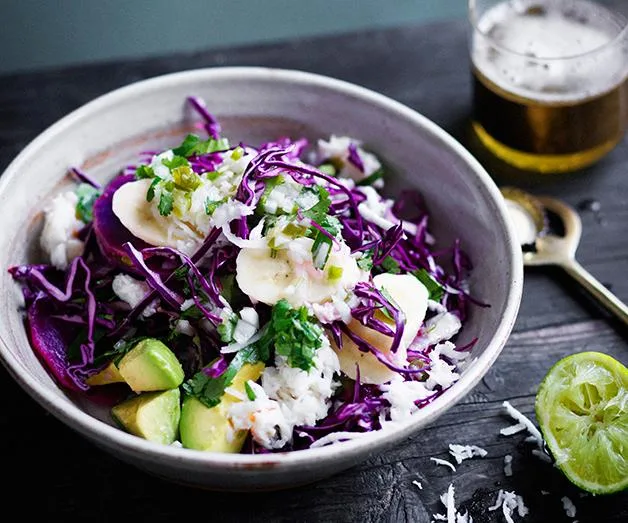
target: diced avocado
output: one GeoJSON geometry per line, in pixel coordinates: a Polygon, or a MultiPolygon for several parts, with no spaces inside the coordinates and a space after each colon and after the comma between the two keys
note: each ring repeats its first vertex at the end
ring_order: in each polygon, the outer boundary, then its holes
{"type": "Polygon", "coordinates": [[[120,426],[130,433],[148,440],[164,444],[170,444],[176,439],[181,415],[180,398],[179,388],[175,388],[168,391],[144,393],[123,402],[113,407],[111,412],[114,419],[120,426]]]}
{"type": "MultiPolygon", "coordinates": [[[[197,399],[191,396],[184,397],[180,426],[180,436],[183,447],[206,451],[236,453],[241,450],[247,435],[247,431],[234,431],[227,416],[230,406],[241,400],[225,392],[220,403],[210,409],[197,399]]],[[[254,364],[245,364],[235,376],[229,388],[242,393],[246,398],[245,383],[249,380],[256,381],[261,375],[265,367],[263,363],[259,362],[254,364]]]]}
{"type": "Polygon", "coordinates": [[[184,378],[184,371],[175,354],[165,345],[160,341],[152,338],[148,338],[141,341],[122,358],[118,364],[118,369],[120,374],[133,391],[138,392],[155,391],[172,389],[180,386],[184,378]]]}
{"type": "Polygon", "coordinates": [[[93,375],[86,379],[86,384],[91,386],[95,386],[104,385],[115,383],[120,383],[125,381],[118,369],[116,365],[112,362],[110,362],[109,365],[99,372],[97,374],[93,375]]]}

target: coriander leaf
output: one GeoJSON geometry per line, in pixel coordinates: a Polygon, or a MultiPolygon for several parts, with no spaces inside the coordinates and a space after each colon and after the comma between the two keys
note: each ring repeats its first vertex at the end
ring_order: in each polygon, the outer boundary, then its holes
{"type": "Polygon", "coordinates": [[[331,203],[329,193],[322,185],[316,185],[305,190],[316,191],[319,201],[314,206],[307,210],[303,211],[303,215],[322,225],[322,222],[328,217],[328,213],[331,203]]]}
{"type": "Polygon", "coordinates": [[[140,342],[149,337],[145,336],[139,336],[126,339],[121,339],[113,345],[112,349],[101,354],[94,359],[94,366],[98,366],[112,360],[116,365],[121,360],[123,356],[136,346],[140,342]]]}
{"type": "Polygon", "coordinates": [[[311,249],[314,268],[323,269],[326,264],[332,249],[332,241],[330,238],[317,230],[317,234],[311,249]]]}
{"type": "Polygon", "coordinates": [[[215,152],[225,151],[229,149],[229,142],[226,138],[222,138],[218,140],[212,139],[199,143],[194,149],[193,154],[209,154],[215,152]]]}
{"type": "Polygon", "coordinates": [[[412,273],[415,277],[421,281],[428,291],[429,295],[429,299],[435,301],[440,302],[444,293],[444,289],[442,285],[435,280],[425,269],[421,269],[412,273]]]}
{"type": "Polygon", "coordinates": [[[136,167],[135,176],[137,180],[141,179],[154,178],[155,174],[151,166],[145,165],[140,165],[136,167]]]}
{"type": "Polygon", "coordinates": [[[209,408],[213,407],[219,404],[226,389],[231,383],[244,364],[249,363],[254,363],[265,360],[261,359],[255,346],[248,346],[240,350],[229,364],[226,370],[219,377],[210,377],[202,370],[195,375],[183,384],[183,389],[187,394],[196,398],[209,408]]]}
{"type": "Polygon", "coordinates": [[[205,141],[200,140],[199,136],[192,134],[188,134],[180,146],[174,149],[173,148],[173,153],[178,156],[189,157],[195,155],[208,154],[214,152],[229,150],[229,143],[227,139],[221,139],[217,140],[213,139],[209,139],[205,141]]]}
{"type": "Polygon", "coordinates": [[[161,216],[167,216],[171,214],[174,206],[174,198],[172,192],[162,190],[160,196],[160,200],[158,206],[159,211],[161,216]]]}
{"type": "Polygon", "coordinates": [[[373,266],[373,250],[369,250],[364,252],[361,258],[357,260],[357,264],[360,269],[364,271],[370,272],[373,266]]]}
{"type": "Polygon", "coordinates": [[[172,159],[168,159],[166,158],[162,159],[162,164],[172,171],[173,170],[182,167],[189,167],[189,162],[184,156],[174,155],[172,159]]]}
{"type": "Polygon", "coordinates": [[[394,259],[390,256],[385,257],[379,265],[385,270],[383,271],[394,274],[400,274],[401,270],[399,263],[394,259]]]}
{"type": "Polygon", "coordinates": [[[258,208],[260,211],[266,208],[266,205],[269,197],[274,188],[284,183],[284,179],[283,176],[276,176],[271,178],[264,180],[265,188],[260,198],[258,208]]]}
{"type": "Polygon", "coordinates": [[[152,181],[147,192],[146,199],[149,203],[150,202],[154,199],[155,195],[155,189],[160,182],[160,178],[155,177],[152,181]]]}
{"type": "Polygon", "coordinates": [[[218,325],[217,329],[221,339],[225,343],[230,343],[233,339],[233,335],[238,319],[237,315],[233,312],[229,312],[227,317],[218,325]]]}
{"type": "MultiPolygon", "coordinates": [[[[390,304],[395,308],[399,310],[399,307],[388,291],[383,287],[378,290],[382,295],[388,302],[390,304]]],[[[380,312],[391,321],[395,320],[386,307],[382,307],[377,310],[380,312]]]]}
{"type": "Polygon", "coordinates": [[[91,185],[82,182],[76,189],[76,193],[78,200],[76,206],[76,217],[85,223],[90,223],[93,219],[93,207],[94,203],[101,193],[101,191],[91,185]]]}
{"type": "MultiPolygon", "coordinates": [[[[311,250],[313,257],[314,266],[319,269],[324,268],[331,252],[333,241],[330,237],[322,232],[317,228],[313,226],[310,229],[310,233],[315,238],[311,250]]],[[[326,215],[318,224],[323,229],[328,232],[330,236],[336,236],[340,233],[341,227],[340,221],[335,217],[326,215]]]]}
{"type": "Polygon", "coordinates": [[[191,156],[192,152],[195,148],[201,141],[197,135],[192,134],[188,134],[183,141],[178,147],[173,149],[173,153],[178,156],[186,157],[191,156]]]}
{"type": "Polygon", "coordinates": [[[281,300],[273,307],[271,319],[272,330],[274,331],[274,345],[276,353],[286,357],[290,366],[307,371],[314,365],[313,359],[317,350],[321,347],[323,334],[321,328],[308,317],[307,307],[301,307],[297,309],[293,309],[286,300],[281,300]]]}

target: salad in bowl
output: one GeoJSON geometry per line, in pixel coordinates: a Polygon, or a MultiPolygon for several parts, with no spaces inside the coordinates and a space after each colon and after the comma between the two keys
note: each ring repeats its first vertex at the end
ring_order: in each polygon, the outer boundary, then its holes
{"type": "Polygon", "coordinates": [[[459,242],[439,251],[429,229],[429,216],[420,194],[408,190],[392,199],[385,197],[386,166],[353,137],[332,135],[311,143],[302,138],[287,137],[256,145],[227,139],[201,99],[193,96],[187,101],[199,115],[198,131],[166,150],[142,151],[136,165],[127,166],[104,188],[78,169],[70,169],[78,185],[48,202],[40,243],[49,263],[17,265],[8,269],[23,291],[26,327],[32,346],[52,376],[67,392],[108,399],[113,419],[124,430],[151,441],[205,451],[237,453],[265,453],[313,448],[351,439],[404,422],[459,380],[474,342],[456,346],[456,336],[463,327],[470,306],[487,306],[473,297],[466,280],[472,267],[459,242]]]}

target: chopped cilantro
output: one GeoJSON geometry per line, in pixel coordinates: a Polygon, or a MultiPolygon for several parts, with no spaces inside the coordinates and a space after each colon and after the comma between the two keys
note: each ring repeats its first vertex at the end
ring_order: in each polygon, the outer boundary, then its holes
{"type": "Polygon", "coordinates": [[[176,169],[180,167],[189,167],[189,162],[184,156],[174,155],[172,159],[163,158],[160,162],[170,170],[176,169]]]}
{"type": "Polygon", "coordinates": [[[210,408],[219,404],[226,388],[232,383],[234,378],[245,363],[254,363],[258,361],[265,361],[260,356],[255,345],[242,348],[229,364],[227,368],[220,376],[213,378],[201,371],[196,374],[182,385],[184,390],[188,395],[195,397],[205,405],[210,408]]]}
{"type": "Polygon", "coordinates": [[[316,352],[321,346],[323,333],[320,327],[309,318],[307,308],[303,306],[297,309],[292,308],[286,300],[281,300],[273,306],[270,324],[270,330],[262,337],[271,336],[276,353],[286,357],[290,366],[307,371],[313,366],[313,359],[316,352]]]}
{"type": "Polygon", "coordinates": [[[78,200],[76,206],[76,217],[87,224],[93,220],[93,207],[94,203],[101,193],[101,191],[91,185],[82,182],[76,189],[76,193],[78,200]]]}
{"type": "Polygon", "coordinates": [[[237,315],[232,311],[227,313],[227,317],[223,319],[222,323],[217,327],[218,332],[222,341],[226,343],[230,343],[233,339],[233,335],[238,319],[237,315]]]}
{"type": "MultiPolygon", "coordinates": [[[[314,266],[319,269],[323,269],[326,264],[332,249],[333,241],[330,237],[319,230],[315,226],[310,227],[310,232],[313,236],[314,240],[312,247],[312,251],[314,266]]],[[[325,215],[321,221],[317,223],[330,235],[336,237],[340,232],[342,226],[340,222],[336,217],[325,215]]]]}
{"type": "Polygon", "coordinates": [[[275,177],[269,178],[264,181],[265,187],[264,191],[261,196],[259,203],[260,203],[259,208],[261,210],[265,210],[268,199],[271,193],[275,187],[284,183],[284,178],[281,176],[277,176],[275,177]]]}
{"type": "Polygon", "coordinates": [[[429,295],[429,299],[435,301],[440,302],[444,293],[444,289],[425,269],[421,269],[412,273],[415,277],[421,281],[428,291],[429,295]]]}
{"type": "MultiPolygon", "coordinates": [[[[99,355],[94,358],[93,366],[98,367],[106,363],[111,361],[117,364],[121,359],[127,353],[141,341],[147,338],[147,336],[140,336],[127,339],[121,339],[116,342],[111,349],[99,355]]],[[[102,328],[102,333],[98,332],[94,337],[95,342],[101,339],[107,332],[102,328]]],[[[86,330],[84,335],[86,339],[86,330]]]]}
{"type": "Polygon", "coordinates": [[[327,218],[329,218],[328,213],[331,201],[328,191],[321,185],[316,185],[306,190],[311,190],[315,192],[318,197],[318,202],[311,208],[303,211],[303,215],[322,225],[322,222],[327,218]]]}
{"type": "MultiPolygon", "coordinates": [[[[394,307],[399,310],[399,307],[386,288],[383,287],[378,290],[386,300],[394,307]]],[[[395,320],[386,307],[382,307],[377,310],[390,320],[393,321],[395,320]]]]}
{"type": "Polygon", "coordinates": [[[364,271],[370,272],[373,266],[373,250],[368,251],[364,252],[361,258],[357,260],[357,264],[360,269],[364,271]]]}
{"type": "Polygon", "coordinates": [[[154,178],[155,176],[154,170],[150,166],[146,165],[139,165],[136,170],[135,173],[135,177],[138,179],[147,179],[154,178]]]}
{"type": "Polygon", "coordinates": [[[161,216],[167,216],[171,214],[174,206],[174,197],[172,192],[166,191],[161,191],[158,207],[161,216]]]}
{"type": "Polygon", "coordinates": [[[401,270],[399,263],[394,259],[390,256],[385,257],[380,264],[383,270],[389,273],[396,274],[400,274],[401,270]]]}
{"type": "Polygon", "coordinates": [[[149,203],[150,202],[154,199],[155,195],[155,189],[161,180],[159,179],[161,178],[154,178],[151,183],[147,192],[146,199],[149,203]]]}
{"type": "Polygon", "coordinates": [[[173,153],[178,156],[185,157],[196,155],[208,154],[214,152],[229,150],[229,143],[227,139],[221,139],[217,140],[211,139],[203,141],[196,135],[189,133],[178,148],[173,149],[173,153]]]}

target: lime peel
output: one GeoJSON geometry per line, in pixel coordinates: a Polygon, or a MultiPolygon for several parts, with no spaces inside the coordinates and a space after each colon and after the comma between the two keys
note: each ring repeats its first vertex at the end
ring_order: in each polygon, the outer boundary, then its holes
{"type": "Polygon", "coordinates": [[[546,443],[560,469],[570,481],[582,489],[595,494],[608,494],[628,488],[628,369],[618,361],[608,355],[596,352],[584,352],[561,359],[550,369],[540,386],[536,398],[536,415],[546,443]]]}

